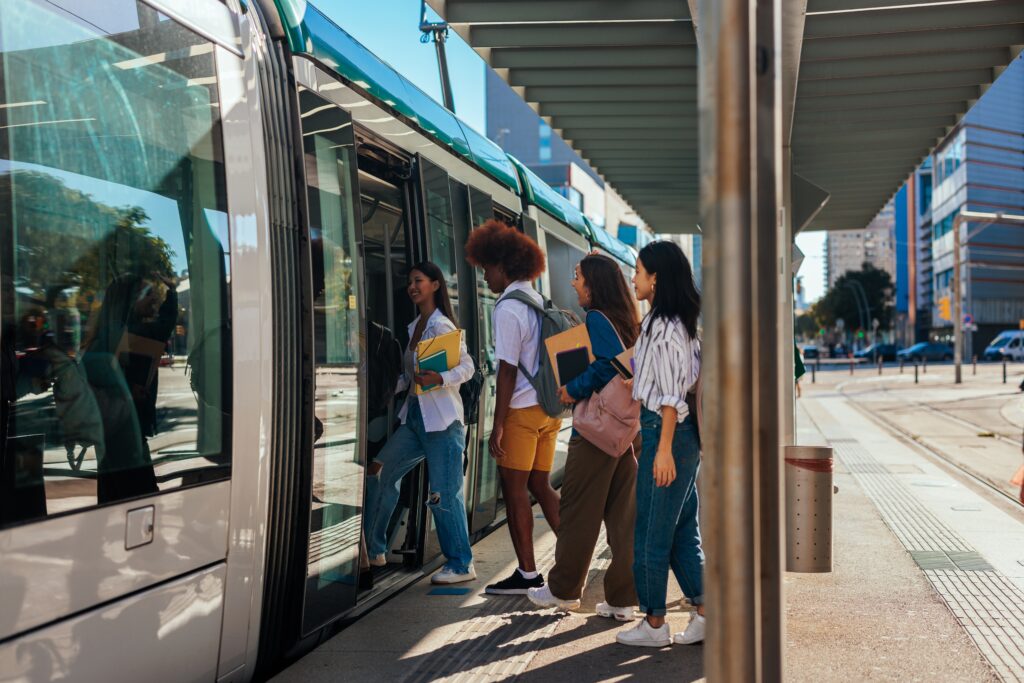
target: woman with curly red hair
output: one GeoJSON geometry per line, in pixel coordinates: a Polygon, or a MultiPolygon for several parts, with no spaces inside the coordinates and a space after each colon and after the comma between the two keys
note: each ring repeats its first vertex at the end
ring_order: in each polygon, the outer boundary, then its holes
{"type": "Polygon", "coordinates": [[[483,269],[485,280],[492,291],[501,294],[493,312],[495,355],[498,361],[495,414],[489,444],[490,455],[497,461],[507,513],[509,531],[520,566],[508,578],[486,587],[488,594],[526,594],[529,588],[544,586],[544,578],[536,569],[532,539],[533,519],[529,494],[536,498],[551,528],[557,532],[559,524],[559,497],[549,482],[561,420],[549,417],[539,404],[538,397],[528,378],[518,371],[520,364],[534,375],[538,369],[542,341],[540,317],[525,303],[508,295],[520,291],[543,306],[543,299],[529,283],[543,272],[546,258],[536,242],[521,232],[496,220],[489,220],[471,232],[465,247],[466,258],[473,265],[483,269]]]}

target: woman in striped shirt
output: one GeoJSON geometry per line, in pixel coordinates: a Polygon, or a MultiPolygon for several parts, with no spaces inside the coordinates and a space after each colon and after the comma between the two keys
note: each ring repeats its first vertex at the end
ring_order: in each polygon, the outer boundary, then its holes
{"type": "Polygon", "coordinates": [[[691,266],[681,249],[672,242],[661,241],[648,244],[639,254],[634,282],[637,298],[648,302],[652,308],[644,320],[635,348],[634,398],[641,402],[641,453],[638,461],[634,555],[634,577],[641,611],[646,612],[646,619],[617,635],[619,644],[653,647],[701,642],[704,638],[703,576],[704,558],[698,525],[697,474],[701,457],[695,415],[690,415],[685,396],[695,387],[700,367],[700,346],[697,337],[697,322],[700,312],[700,295],[695,286],[691,266]],[[670,566],[685,595],[698,611],[684,631],[672,637],[665,621],[668,575],[670,566]]]}

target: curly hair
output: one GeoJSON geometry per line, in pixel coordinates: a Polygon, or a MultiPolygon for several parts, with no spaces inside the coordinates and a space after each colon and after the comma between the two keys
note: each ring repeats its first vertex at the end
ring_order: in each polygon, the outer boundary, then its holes
{"type": "Polygon", "coordinates": [[[525,234],[496,219],[490,219],[472,231],[465,246],[465,255],[468,262],[477,267],[501,265],[509,278],[514,281],[533,280],[543,272],[545,267],[545,255],[536,242],[525,234]]]}

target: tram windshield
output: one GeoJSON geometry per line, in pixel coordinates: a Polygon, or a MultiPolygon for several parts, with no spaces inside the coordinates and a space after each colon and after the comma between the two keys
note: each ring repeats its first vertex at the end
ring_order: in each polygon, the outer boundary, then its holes
{"type": "Polygon", "coordinates": [[[230,363],[228,325],[229,239],[214,45],[142,3],[87,0],[26,0],[0,3],[0,301],[3,389],[0,411],[0,524],[19,522],[226,477],[229,469],[230,363]]]}

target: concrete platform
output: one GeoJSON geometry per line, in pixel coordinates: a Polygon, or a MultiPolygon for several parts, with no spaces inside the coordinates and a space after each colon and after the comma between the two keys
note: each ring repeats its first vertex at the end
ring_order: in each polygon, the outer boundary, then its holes
{"type": "MultiPolygon", "coordinates": [[[[828,574],[786,574],[787,681],[967,681],[1024,680],[1023,654],[1012,650],[1014,632],[1024,626],[1024,591],[1024,546],[1024,515],[990,499],[993,494],[969,485],[877,423],[830,386],[808,391],[799,403],[799,442],[832,444],[837,450],[834,571],[828,574]],[[916,547],[934,536],[939,546],[916,547]]],[[[474,547],[479,580],[463,586],[465,594],[442,595],[424,579],[369,614],[279,675],[275,681],[519,681],[567,683],[643,680],[693,681],[703,679],[702,645],[651,650],[618,646],[614,635],[624,625],[594,615],[594,605],[602,599],[600,577],[607,564],[607,548],[599,544],[581,609],[571,614],[535,609],[525,598],[483,595],[483,586],[510,573],[516,564],[506,529],[499,529],[474,547]]],[[[535,540],[539,566],[546,571],[552,562],[554,536],[540,517],[536,519],[535,540]]],[[[671,578],[669,622],[675,632],[684,628],[690,614],[671,578]]]]}
{"type": "MultiPolygon", "coordinates": [[[[615,643],[615,632],[629,625],[596,616],[594,606],[603,599],[600,577],[608,562],[608,550],[602,539],[599,543],[580,610],[571,614],[535,608],[525,597],[484,595],[484,586],[509,574],[516,565],[507,529],[501,528],[473,547],[478,581],[453,587],[467,589],[465,595],[438,595],[436,587],[423,580],[370,613],[272,680],[278,683],[332,681],[358,682],[391,681],[519,681],[551,682],[618,681],[661,674],[676,682],[702,679],[701,646],[674,646],[662,649],[630,648],[615,643]]],[[[553,561],[555,536],[539,514],[535,520],[535,547],[539,566],[546,571],[553,561]]],[[[669,622],[674,631],[681,631],[689,621],[689,609],[680,606],[681,592],[673,579],[669,581],[669,622]]]]}

